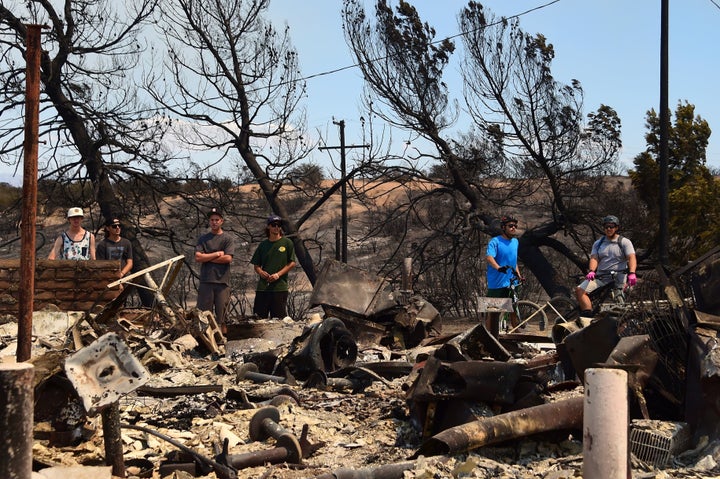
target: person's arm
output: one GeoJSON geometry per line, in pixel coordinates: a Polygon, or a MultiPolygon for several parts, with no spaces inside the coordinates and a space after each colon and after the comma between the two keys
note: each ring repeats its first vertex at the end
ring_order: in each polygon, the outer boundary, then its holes
{"type": "Polygon", "coordinates": [[[212,259],[211,262],[219,264],[228,264],[232,262],[233,256],[226,253],[227,252],[221,251],[222,254],[216,258],[212,259]]]}
{"type": "Polygon", "coordinates": [[[501,266],[498,264],[493,256],[488,255],[487,257],[486,255],[486,261],[493,269],[498,270],[501,266]]]}
{"type": "Polygon", "coordinates": [[[132,269],[134,263],[132,258],[127,258],[125,266],[121,269],[120,274],[120,276],[123,277],[129,273],[132,269]]]}
{"type": "Polygon", "coordinates": [[[628,261],[628,270],[629,274],[634,274],[636,273],[637,263],[636,255],[634,254],[630,254],[627,259],[628,261]]]}
{"type": "Polygon", "coordinates": [[[267,281],[269,281],[269,279],[271,275],[262,269],[261,265],[254,265],[254,271],[263,279],[267,281]]]}
{"type": "Polygon", "coordinates": [[[100,241],[100,242],[96,244],[95,251],[95,253],[96,259],[105,260],[107,259],[107,256],[104,241],[100,241]]]}
{"type": "Polygon", "coordinates": [[[596,272],[598,265],[598,260],[597,256],[593,255],[591,255],[589,262],[588,268],[588,272],[596,272]]]}
{"type": "Polygon", "coordinates": [[[90,242],[90,247],[89,256],[91,260],[96,260],[96,248],[95,235],[91,233],[90,234],[90,239],[89,244],[90,242]]]}
{"type": "Polygon", "coordinates": [[[296,264],[293,260],[291,262],[287,264],[277,272],[273,274],[269,275],[268,281],[271,282],[278,280],[278,279],[286,274],[297,265],[296,264]]]}
{"type": "Polygon", "coordinates": [[[48,256],[48,259],[53,260],[57,259],[59,253],[62,246],[62,237],[58,236],[55,241],[51,250],[48,256]]]}
{"type": "MultiPolygon", "coordinates": [[[[224,256],[224,252],[220,251],[205,253],[196,250],[195,255],[195,260],[200,263],[213,262],[223,262],[223,261],[217,261],[224,256]]],[[[229,256],[230,260],[233,258],[229,256]]],[[[229,263],[231,261],[224,261],[229,263]]]]}

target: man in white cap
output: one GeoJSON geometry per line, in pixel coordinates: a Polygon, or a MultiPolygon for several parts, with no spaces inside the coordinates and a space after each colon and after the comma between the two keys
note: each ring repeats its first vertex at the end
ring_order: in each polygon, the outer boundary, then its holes
{"type": "Polygon", "coordinates": [[[67,213],[67,220],[70,226],[68,230],[61,233],[55,240],[53,247],[48,256],[48,259],[95,260],[95,236],[90,232],[81,227],[84,216],[83,208],[78,207],[71,207],[67,213]]]}

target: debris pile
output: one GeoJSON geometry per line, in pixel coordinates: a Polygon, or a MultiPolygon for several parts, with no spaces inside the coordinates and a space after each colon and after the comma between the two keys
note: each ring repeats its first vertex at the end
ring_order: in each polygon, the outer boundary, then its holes
{"type": "MultiPolygon", "coordinates": [[[[627,372],[630,463],[635,478],[706,477],[720,474],[720,410],[717,406],[720,355],[718,351],[720,254],[717,250],[669,276],[659,268],[655,273],[656,298],[628,303],[592,318],[559,319],[547,336],[491,334],[479,318],[444,324],[431,304],[405,290],[394,290],[381,280],[336,262],[324,269],[311,300],[325,312],[307,321],[248,321],[223,336],[210,313],[172,308],[167,304],[149,311],[128,310],[109,304],[112,314],[82,315],[37,335],[32,363],[35,367],[34,469],[40,474],[55,467],[77,476],[83,468],[95,477],[254,477],[294,479],[462,477],[565,478],[582,476],[585,372],[605,368],[627,372]],[[107,446],[117,432],[118,449],[107,446]]],[[[12,354],[12,323],[0,325],[1,355],[12,354]]]]}

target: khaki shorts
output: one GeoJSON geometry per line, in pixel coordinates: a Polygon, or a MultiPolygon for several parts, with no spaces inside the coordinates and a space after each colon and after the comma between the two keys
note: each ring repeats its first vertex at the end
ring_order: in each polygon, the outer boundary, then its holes
{"type": "MultiPolygon", "coordinates": [[[[577,287],[583,290],[588,294],[611,283],[616,282],[612,278],[604,281],[597,278],[591,281],[586,279],[577,287]]],[[[617,289],[622,289],[622,285],[616,285],[617,289]]]]}

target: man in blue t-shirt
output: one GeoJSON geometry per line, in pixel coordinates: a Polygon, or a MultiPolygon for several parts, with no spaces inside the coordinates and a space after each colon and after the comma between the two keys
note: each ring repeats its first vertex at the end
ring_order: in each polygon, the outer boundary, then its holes
{"type": "MultiPolygon", "coordinates": [[[[501,234],[492,238],[488,244],[486,252],[488,297],[507,298],[511,297],[510,284],[513,271],[520,279],[521,277],[517,264],[518,248],[519,242],[515,237],[519,220],[511,216],[502,216],[501,221],[501,234]]],[[[518,321],[516,316],[513,312],[510,316],[512,327],[516,326],[518,321]]]]}

